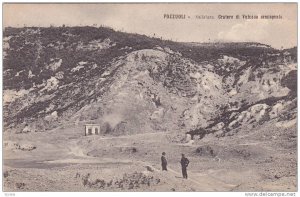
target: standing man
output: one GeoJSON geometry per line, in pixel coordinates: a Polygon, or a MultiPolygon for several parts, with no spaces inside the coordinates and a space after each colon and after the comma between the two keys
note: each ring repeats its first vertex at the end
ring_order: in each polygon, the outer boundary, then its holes
{"type": "Polygon", "coordinates": [[[166,153],[164,152],[163,151],[161,158],[162,171],[167,171],[167,161],[165,157],[166,153]]]}
{"type": "Polygon", "coordinates": [[[183,178],[187,179],[188,175],[187,174],[187,168],[189,164],[189,160],[186,158],[184,154],[182,154],[182,157],[180,163],[181,163],[182,171],[183,178]]]}

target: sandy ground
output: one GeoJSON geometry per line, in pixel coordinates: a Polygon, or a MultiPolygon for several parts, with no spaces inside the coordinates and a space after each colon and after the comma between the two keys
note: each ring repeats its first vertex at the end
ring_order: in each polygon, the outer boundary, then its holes
{"type": "Polygon", "coordinates": [[[3,140],[34,145],[36,149],[29,151],[4,147],[4,191],[290,191],[297,191],[297,176],[296,138],[276,138],[270,130],[269,135],[260,134],[261,130],[222,138],[208,137],[200,141],[184,143],[174,142],[175,133],[151,133],[117,137],[109,136],[83,136],[79,127],[75,127],[67,129],[58,129],[42,133],[16,134],[6,134],[3,140]],[[182,179],[180,164],[181,153],[185,153],[190,162],[188,169],[188,180],[182,179]],[[161,172],[160,157],[163,151],[167,153],[168,171],[161,172]]]}

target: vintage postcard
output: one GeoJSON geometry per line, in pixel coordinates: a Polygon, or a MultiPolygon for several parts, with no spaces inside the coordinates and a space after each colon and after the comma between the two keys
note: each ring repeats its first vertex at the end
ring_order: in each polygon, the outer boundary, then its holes
{"type": "Polygon", "coordinates": [[[250,192],[297,192],[297,3],[80,3],[41,4],[37,3],[3,3],[3,12],[3,183],[3,192],[45,192],[75,191],[110,192],[140,191],[147,192],[227,192],[231,191],[250,192]]]}

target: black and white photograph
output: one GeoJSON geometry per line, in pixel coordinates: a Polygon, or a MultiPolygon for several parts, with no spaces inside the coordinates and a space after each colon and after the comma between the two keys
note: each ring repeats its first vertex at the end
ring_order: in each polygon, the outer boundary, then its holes
{"type": "Polygon", "coordinates": [[[298,3],[284,3],[123,3],[3,3],[2,7],[2,191],[9,195],[15,192],[282,192],[288,196],[294,196],[298,189],[297,144],[297,65],[298,3]]]}

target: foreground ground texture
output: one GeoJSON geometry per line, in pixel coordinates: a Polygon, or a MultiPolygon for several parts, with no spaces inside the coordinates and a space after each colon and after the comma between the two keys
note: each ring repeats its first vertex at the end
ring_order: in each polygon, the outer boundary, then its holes
{"type": "Polygon", "coordinates": [[[295,129],[279,129],[271,124],[250,133],[246,131],[238,136],[221,138],[217,139],[213,137],[195,141],[173,140],[181,137],[173,133],[151,133],[117,137],[107,136],[83,136],[79,126],[63,130],[59,129],[40,134],[35,133],[29,134],[20,134],[16,136],[4,136],[8,139],[12,137],[21,141],[20,149],[6,147],[5,153],[8,157],[4,162],[4,191],[296,191],[296,176],[297,172],[296,147],[295,129]],[[189,180],[182,179],[180,164],[180,153],[185,153],[191,162],[188,169],[189,180]],[[161,172],[160,156],[162,151],[167,152],[168,166],[168,172],[161,172]],[[22,142],[38,147],[35,149],[22,149],[22,142]]]}

